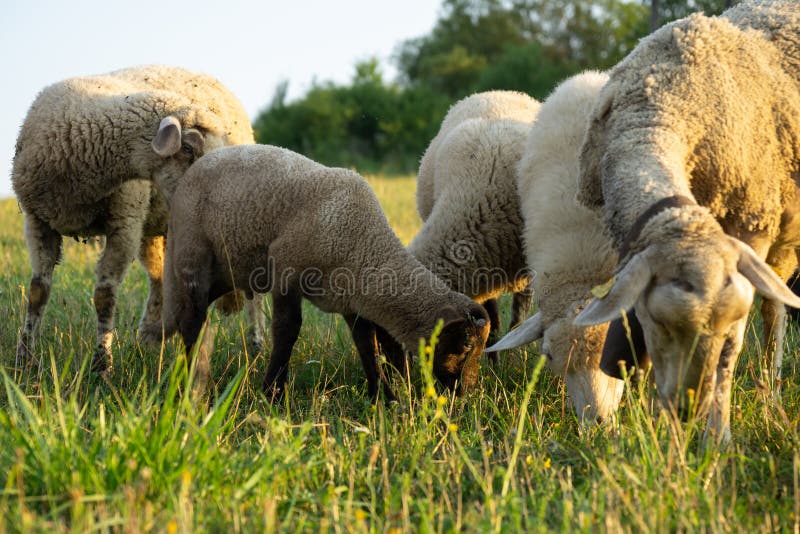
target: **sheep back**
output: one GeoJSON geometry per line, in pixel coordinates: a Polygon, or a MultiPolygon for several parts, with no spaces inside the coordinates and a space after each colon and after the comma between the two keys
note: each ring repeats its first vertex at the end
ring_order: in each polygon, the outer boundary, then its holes
{"type": "MultiPolygon", "coordinates": [[[[467,298],[449,290],[408,253],[392,230],[372,189],[362,177],[350,170],[326,167],[286,149],[263,145],[224,147],[201,158],[189,170],[178,186],[171,209],[167,261],[174,273],[165,274],[165,304],[177,300],[170,295],[170,276],[180,275],[184,261],[193,266],[199,263],[179,257],[173,249],[178,246],[187,254],[199,254],[213,258],[209,268],[215,277],[212,285],[228,290],[235,288],[257,293],[300,288],[304,297],[325,312],[359,315],[380,325],[411,350],[415,350],[420,338],[429,336],[441,307],[449,304],[459,312],[472,304],[467,298]]],[[[165,309],[165,316],[174,324],[175,311],[165,309]]]]}
{"type": "Polygon", "coordinates": [[[582,150],[578,200],[593,208],[610,202],[605,217],[618,246],[637,215],[647,209],[641,190],[657,197],[678,194],[695,198],[699,204],[707,206],[724,227],[776,236],[780,228],[781,208],[794,194],[795,183],[790,179],[800,160],[800,94],[796,82],[783,70],[784,55],[758,31],[739,28],[725,18],[711,18],[697,14],[668,25],[642,40],[635,50],[613,70],[593,112],[582,150]]]}
{"type": "MultiPolygon", "coordinates": [[[[153,179],[153,173],[163,163],[150,146],[163,117],[174,115],[185,128],[194,127],[205,133],[207,150],[229,142],[252,142],[252,132],[241,105],[214,79],[172,67],[146,66],[118,71],[109,74],[68,79],[49,86],[39,93],[28,112],[17,139],[12,176],[14,190],[25,211],[45,221],[62,234],[102,234],[102,228],[96,228],[108,214],[104,201],[124,180],[153,179]],[[200,83],[212,83],[212,89],[205,96],[200,83]],[[186,92],[173,90],[175,86],[183,87],[186,92]]],[[[149,194],[149,184],[142,187],[149,194]]]]}
{"type": "Polygon", "coordinates": [[[523,93],[512,91],[490,91],[471,95],[455,103],[449,110],[443,121],[439,131],[429,145],[420,162],[417,186],[417,206],[420,217],[424,222],[429,217],[438,194],[437,178],[436,169],[440,142],[458,125],[468,119],[480,118],[488,120],[509,119],[524,122],[531,122],[535,116],[538,104],[534,99],[523,93]]]}

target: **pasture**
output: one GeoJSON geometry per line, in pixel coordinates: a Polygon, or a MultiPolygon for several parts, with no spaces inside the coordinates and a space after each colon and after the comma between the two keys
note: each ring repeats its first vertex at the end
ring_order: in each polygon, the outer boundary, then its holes
{"type": "MultiPolygon", "coordinates": [[[[100,247],[64,239],[64,260],[56,270],[50,302],[44,315],[36,362],[15,362],[16,335],[23,319],[29,269],[19,210],[14,200],[0,201],[0,350],[0,531],[244,532],[273,531],[369,532],[638,531],[672,532],[689,530],[767,532],[800,530],[800,391],[797,328],[791,327],[780,401],[762,384],[759,314],[752,314],[733,392],[732,442],[727,448],[702,447],[703,421],[678,424],[652,410],[648,391],[641,385],[627,387],[617,423],[581,431],[561,382],[544,369],[536,345],[501,355],[498,365],[483,364],[479,389],[466,398],[453,398],[434,385],[424,365],[416,365],[409,387],[397,380],[398,403],[373,405],[367,397],[364,374],[343,320],[305,305],[303,326],[291,363],[287,396],[273,406],[260,393],[266,357],[244,350],[244,314],[222,319],[212,363],[215,393],[210,405],[193,405],[183,392],[191,385],[180,343],[173,339],[159,352],[140,349],[134,335],[146,292],[146,278],[138,264],[133,265],[120,293],[114,349],[116,374],[104,382],[87,370],[94,343],[93,270],[100,247]]],[[[399,238],[407,244],[420,225],[414,206],[414,177],[371,177],[371,182],[399,238]]],[[[505,322],[510,298],[502,301],[505,322]]]]}

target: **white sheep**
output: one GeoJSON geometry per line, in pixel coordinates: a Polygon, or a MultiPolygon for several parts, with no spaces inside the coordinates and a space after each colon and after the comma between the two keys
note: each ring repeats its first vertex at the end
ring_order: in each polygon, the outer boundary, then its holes
{"type": "Polygon", "coordinates": [[[652,362],[656,386],[664,406],[678,413],[709,413],[708,434],[722,441],[729,436],[731,378],[742,344],[747,316],[753,299],[753,286],[765,296],[764,316],[768,329],[783,312],[782,302],[797,307],[800,301],[784,284],[796,263],[795,250],[800,241],[800,218],[796,217],[800,145],[800,61],[797,54],[797,36],[800,32],[800,9],[795,1],[744,2],[715,19],[697,14],[666,26],[644,39],[612,72],[594,110],[581,155],[580,200],[591,207],[603,207],[605,218],[621,260],[609,295],[596,299],[576,317],[576,325],[592,325],[618,318],[621,311],[635,309],[652,362]]]}
{"type": "Polygon", "coordinates": [[[420,163],[417,194],[418,211],[424,223],[420,231],[408,247],[412,254],[454,289],[484,304],[490,317],[493,335],[499,329],[499,315],[495,298],[502,292],[514,292],[514,302],[511,323],[516,324],[527,315],[531,298],[528,288],[530,277],[526,268],[520,234],[522,223],[516,186],[515,172],[530,126],[536,115],[540,103],[526,94],[510,91],[492,91],[471,95],[453,105],[444,119],[439,132],[431,142],[420,163]]]}
{"type": "MultiPolygon", "coordinates": [[[[150,279],[150,291],[138,334],[143,342],[161,342],[161,282],[167,214],[165,198],[151,183],[154,179],[170,191],[188,166],[204,153],[225,144],[254,143],[250,122],[240,102],[215,78],[178,68],[154,65],[124,69],[104,75],[68,79],[45,88],[34,101],[26,117],[17,140],[12,173],[13,187],[25,216],[25,233],[32,269],[27,312],[17,350],[18,360],[31,356],[40,319],[49,296],[53,270],[61,255],[61,237],[106,235],[106,245],[97,266],[94,303],[97,314],[97,343],[92,365],[97,371],[110,370],[116,293],[136,252],[150,279]]],[[[252,303],[250,312],[255,321],[255,340],[263,339],[263,320],[252,303]]]]}
{"type": "Polygon", "coordinates": [[[608,323],[584,328],[572,325],[576,314],[591,298],[591,289],[611,277],[617,258],[610,237],[605,230],[600,211],[586,208],[576,201],[580,148],[586,131],[589,114],[600,90],[608,78],[606,74],[588,71],[562,82],[543,103],[529,134],[517,174],[519,196],[525,222],[523,238],[529,271],[534,274],[533,285],[539,311],[488,350],[506,350],[543,338],[541,350],[547,356],[549,369],[565,378],[567,390],[581,422],[588,423],[609,418],[617,410],[624,383],[601,372],[599,366],[608,323]]]}
{"type": "MultiPolygon", "coordinates": [[[[490,328],[484,308],[465,296],[449,289],[432,273],[423,267],[402,245],[390,227],[371,188],[360,175],[345,169],[327,168],[294,152],[266,145],[221,148],[195,162],[179,183],[171,205],[164,282],[164,316],[166,333],[179,329],[188,351],[194,346],[206,316],[207,305],[236,286],[250,293],[272,292],[272,348],[264,388],[269,393],[281,393],[285,382],[288,362],[302,322],[301,305],[303,297],[325,312],[342,314],[350,327],[368,379],[370,396],[376,396],[380,380],[388,396],[392,397],[378,362],[380,327],[412,351],[417,351],[421,338],[429,338],[438,320],[445,321],[433,358],[433,374],[445,385],[461,392],[476,384],[481,354],[490,328]]],[[[201,343],[198,382],[206,383],[210,345],[201,343]]],[[[402,370],[403,362],[393,361],[402,370]]]]}

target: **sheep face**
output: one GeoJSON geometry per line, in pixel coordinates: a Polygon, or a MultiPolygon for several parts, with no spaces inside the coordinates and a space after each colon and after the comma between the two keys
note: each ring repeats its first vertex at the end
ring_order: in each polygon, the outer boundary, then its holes
{"type": "Polygon", "coordinates": [[[469,313],[447,321],[447,317],[456,313],[452,307],[445,311],[445,323],[439,336],[433,358],[433,374],[442,384],[451,389],[455,388],[456,394],[460,395],[468,391],[476,384],[480,368],[480,360],[490,329],[489,319],[484,308],[476,304],[470,306],[469,313]]]}
{"type": "Polygon", "coordinates": [[[624,381],[608,376],[599,369],[599,365],[606,333],[608,329],[608,323],[586,327],[580,327],[573,324],[575,318],[580,309],[570,305],[566,313],[549,321],[543,334],[542,353],[546,355],[549,368],[555,373],[564,377],[568,393],[579,420],[583,423],[601,422],[611,417],[617,410],[624,387],[624,381]]]}
{"type": "Polygon", "coordinates": [[[686,417],[692,409],[705,413],[716,383],[716,370],[724,346],[736,349],[736,354],[726,354],[726,358],[735,357],[741,345],[744,331],[742,327],[753,299],[753,288],[737,269],[738,257],[734,246],[723,246],[718,255],[708,255],[712,242],[705,246],[689,247],[683,261],[669,262],[670,255],[654,250],[649,263],[657,268],[652,269],[650,290],[644,292],[635,305],[637,315],[642,325],[645,341],[652,358],[655,382],[663,405],[686,417]]]}
{"type": "Polygon", "coordinates": [[[543,319],[543,327],[541,351],[547,358],[548,366],[553,373],[564,377],[569,396],[581,424],[590,424],[608,419],[616,412],[624,387],[624,383],[603,373],[599,366],[608,325],[607,323],[585,327],[574,325],[574,319],[589,302],[589,284],[574,281],[573,277],[554,279],[543,273],[541,282],[548,295],[540,301],[540,313],[543,319]]]}
{"type": "Polygon", "coordinates": [[[641,252],[633,256],[618,274],[610,293],[601,299],[596,299],[576,317],[576,325],[591,325],[614,319],[624,310],[634,308],[642,326],[645,342],[652,361],[656,385],[663,405],[684,417],[692,413],[708,412],[719,375],[728,380],[742,343],[746,318],[753,299],[753,286],[768,297],[796,306],[800,302],[770,268],[746,244],[723,233],[717,224],[715,230],[702,233],[695,228],[677,238],[666,239],[648,246],[641,252]]]}
{"type": "Polygon", "coordinates": [[[168,116],[161,120],[158,131],[151,142],[151,147],[156,159],[154,164],[153,179],[169,203],[177,186],[177,183],[192,163],[205,154],[226,144],[225,137],[204,129],[192,127],[183,128],[180,121],[174,116],[168,116]]]}
{"type": "Polygon", "coordinates": [[[540,302],[540,310],[486,351],[494,351],[511,349],[542,338],[541,352],[547,357],[547,365],[553,373],[564,377],[569,395],[581,424],[589,424],[607,419],[616,413],[625,383],[602,372],[599,367],[604,341],[608,327],[607,323],[588,327],[576,326],[573,321],[588,300],[581,295],[588,294],[588,288],[570,284],[548,284],[548,298],[540,302]],[[565,306],[558,303],[569,303],[565,306]]]}

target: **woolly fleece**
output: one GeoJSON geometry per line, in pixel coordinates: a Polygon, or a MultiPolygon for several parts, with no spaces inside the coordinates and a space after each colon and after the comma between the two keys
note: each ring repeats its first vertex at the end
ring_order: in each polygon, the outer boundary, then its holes
{"type": "MultiPolygon", "coordinates": [[[[346,169],[328,168],[291,151],[266,145],[225,147],[201,158],[179,182],[171,212],[165,276],[165,316],[167,332],[175,329],[185,288],[204,288],[205,280],[212,289],[211,300],[220,292],[238,288],[249,292],[272,292],[274,298],[298,291],[322,311],[358,316],[385,328],[389,334],[415,352],[421,338],[429,338],[438,319],[486,318],[482,308],[465,296],[448,289],[435,275],[421,265],[402,245],[390,227],[370,186],[360,175],[346,169]]],[[[462,383],[467,386],[476,382],[480,353],[489,331],[486,323],[477,356],[460,362],[462,383]]]]}
{"type": "Polygon", "coordinates": [[[534,275],[533,285],[544,327],[542,352],[548,355],[548,364],[553,372],[567,378],[567,389],[581,420],[606,419],[614,413],[621,397],[623,382],[609,377],[600,371],[599,364],[608,323],[584,328],[572,324],[576,314],[591,297],[591,288],[608,280],[612,275],[617,256],[602,220],[602,212],[579,205],[575,198],[578,182],[580,148],[586,131],[589,114],[600,90],[609,78],[605,73],[588,71],[562,82],[542,104],[526,143],[523,157],[519,164],[518,185],[525,225],[523,236],[529,271],[534,275]]]}

